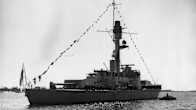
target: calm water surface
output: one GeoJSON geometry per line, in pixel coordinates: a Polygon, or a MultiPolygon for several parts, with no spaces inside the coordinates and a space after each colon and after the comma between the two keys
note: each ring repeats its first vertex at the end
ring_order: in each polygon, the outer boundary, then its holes
{"type": "MultiPolygon", "coordinates": [[[[118,109],[127,110],[196,110],[196,92],[170,92],[169,94],[173,95],[173,96],[177,97],[177,100],[171,101],[151,100],[136,101],[124,102],[110,102],[100,103],[88,104],[66,105],[46,106],[40,106],[30,107],[29,104],[28,100],[24,95],[23,93],[3,92],[4,93],[0,93],[0,110],[120,110],[118,109]]],[[[161,94],[160,92],[160,97],[166,94],[167,93],[162,92],[161,94]]]]}

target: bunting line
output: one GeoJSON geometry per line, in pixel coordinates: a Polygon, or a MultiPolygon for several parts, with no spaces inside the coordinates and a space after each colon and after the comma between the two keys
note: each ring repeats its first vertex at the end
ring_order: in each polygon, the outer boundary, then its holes
{"type": "MultiPolygon", "coordinates": [[[[93,20],[93,23],[86,28],[84,32],[80,35],[78,39],[74,40],[69,46],[70,47],[68,47],[64,50],[61,52],[60,53],[47,67],[38,77],[39,81],[41,81],[42,76],[46,74],[49,70],[51,67],[52,66],[67,52],[68,51],[82,39],[95,25],[99,23],[99,22],[102,18],[112,5],[113,4],[109,4],[106,8],[98,17],[94,22],[93,20]]],[[[33,80],[34,84],[36,84],[36,77],[34,77],[33,80]]]]}

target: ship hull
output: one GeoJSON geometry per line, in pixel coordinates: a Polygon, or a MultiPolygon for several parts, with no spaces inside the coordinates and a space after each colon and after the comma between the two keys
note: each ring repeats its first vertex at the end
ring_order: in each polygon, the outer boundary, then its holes
{"type": "Polygon", "coordinates": [[[27,89],[25,93],[29,101],[30,105],[47,105],[66,104],[79,104],[84,103],[103,102],[124,101],[137,100],[144,100],[157,99],[160,91],[159,89],[143,90],[117,90],[95,91],[77,90],[63,90],[53,89],[55,90],[49,89],[27,89]]]}

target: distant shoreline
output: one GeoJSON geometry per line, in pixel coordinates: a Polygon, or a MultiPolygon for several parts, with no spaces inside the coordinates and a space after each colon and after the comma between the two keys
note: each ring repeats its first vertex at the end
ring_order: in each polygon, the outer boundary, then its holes
{"type": "Polygon", "coordinates": [[[186,91],[187,90],[182,91],[184,90],[175,91],[177,90],[161,90],[161,92],[196,92],[196,90],[188,90],[186,91]]]}
{"type": "Polygon", "coordinates": [[[0,92],[16,92],[16,93],[20,92],[20,89],[16,87],[11,88],[3,87],[4,88],[0,88],[0,92]]]}

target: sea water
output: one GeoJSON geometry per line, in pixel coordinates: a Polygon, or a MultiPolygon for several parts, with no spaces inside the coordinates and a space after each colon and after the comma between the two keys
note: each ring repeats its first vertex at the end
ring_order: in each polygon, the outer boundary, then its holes
{"type": "MultiPolygon", "coordinates": [[[[1,92],[0,95],[0,110],[196,110],[196,92],[167,92],[171,95],[176,97],[178,99],[176,100],[171,101],[155,100],[140,100],[138,101],[116,102],[94,103],[90,104],[83,104],[67,105],[63,105],[43,106],[29,106],[29,104],[28,100],[23,93],[5,92],[1,92]]],[[[161,92],[159,97],[165,96],[166,92],[161,92]]]]}

